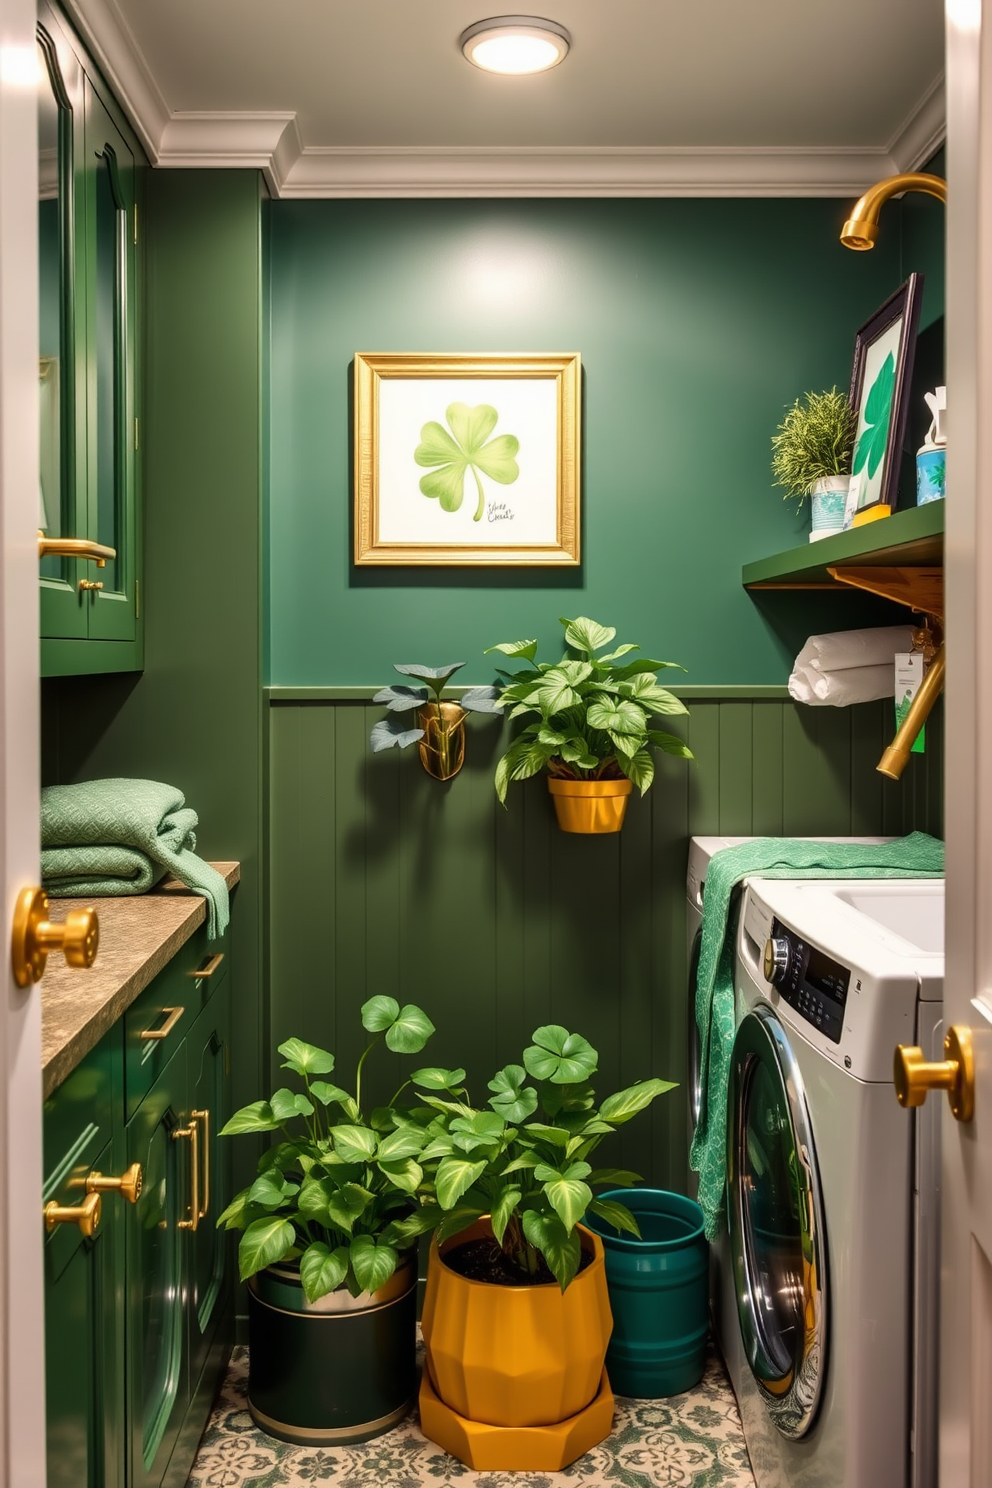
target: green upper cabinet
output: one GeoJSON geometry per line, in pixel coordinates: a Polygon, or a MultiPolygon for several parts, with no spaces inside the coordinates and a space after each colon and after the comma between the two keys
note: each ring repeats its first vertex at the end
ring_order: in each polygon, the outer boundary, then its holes
{"type": "Polygon", "coordinates": [[[143,157],[123,118],[61,16],[43,1],[39,9],[39,347],[41,471],[39,526],[47,537],[97,543],[117,553],[101,567],[81,556],[48,555],[40,560],[42,676],[141,669],[142,659],[140,608],[140,505],[138,499],[138,302],[140,289],[137,198],[143,157]]]}

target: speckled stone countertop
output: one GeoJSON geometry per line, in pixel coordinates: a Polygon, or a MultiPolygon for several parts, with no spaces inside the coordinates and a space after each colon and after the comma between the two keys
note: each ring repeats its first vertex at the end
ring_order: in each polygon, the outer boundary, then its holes
{"type": "MultiPolygon", "coordinates": [[[[54,899],[49,902],[53,922],[62,921],[72,909],[94,906],[98,910],[100,937],[97,959],[90,970],[70,969],[59,954],[50,955],[41,985],[43,1090],[45,1100],[58,1087],[206,919],[205,900],[174,879],[166,879],[148,894],[120,898],[54,899]]],[[[231,889],[240,879],[239,863],[216,862],[212,865],[223,875],[231,889]]]]}

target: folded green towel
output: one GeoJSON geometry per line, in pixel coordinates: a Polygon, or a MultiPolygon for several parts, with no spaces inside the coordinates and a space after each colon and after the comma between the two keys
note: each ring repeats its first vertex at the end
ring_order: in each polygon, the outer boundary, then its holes
{"type": "Polygon", "coordinates": [[[229,893],[223,877],[195,854],[197,814],[185,806],[184,794],[170,786],[146,780],[106,779],[73,785],[45,787],[41,793],[42,884],[52,897],[109,896],[145,893],[168,872],[207,900],[209,939],[222,935],[229,921],[229,893]]]}
{"type": "Polygon", "coordinates": [[[699,1174],[698,1200],[703,1210],[707,1237],[712,1240],[719,1234],[724,1216],[727,1131],[727,1105],[730,1059],[735,1032],[734,961],[736,937],[727,930],[732,891],[745,877],[792,878],[914,878],[944,875],[944,843],[920,832],[886,844],[862,844],[761,838],[714,853],[707,870],[695,1008],[701,1046],[702,1107],[690,1150],[690,1167],[699,1174]]]}

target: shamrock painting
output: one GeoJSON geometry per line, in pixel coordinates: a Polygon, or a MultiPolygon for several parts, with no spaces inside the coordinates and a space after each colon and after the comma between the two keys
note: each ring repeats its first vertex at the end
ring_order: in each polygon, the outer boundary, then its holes
{"type": "Polygon", "coordinates": [[[858,512],[870,507],[894,507],[897,499],[917,328],[922,294],[922,275],[913,274],[856,333],[851,403],[858,415],[852,464],[851,492],[858,512]]]}
{"type": "Polygon", "coordinates": [[[413,455],[418,466],[430,468],[430,473],[420,478],[419,486],[423,496],[438,500],[443,511],[453,513],[462,508],[467,475],[471,471],[477,492],[477,505],[472,519],[481,523],[486,510],[486,495],[479,472],[502,485],[509,485],[517,481],[520,470],[515,458],[519,450],[519,440],[512,434],[501,434],[491,439],[499,418],[497,409],[487,404],[470,407],[460,401],[449,405],[446,411],[447,428],[435,421],[426,422],[421,431],[421,441],[413,455]]]}
{"type": "Polygon", "coordinates": [[[358,564],[436,565],[577,565],[580,555],[580,356],[570,353],[357,353],[354,359],[354,561],[358,564]]]}
{"type": "Polygon", "coordinates": [[[865,427],[857,441],[852,472],[857,474],[866,467],[869,479],[875,476],[884,458],[888,442],[893,398],[895,387],[895,358],[890,350],[870,388],[864,411],[865,427]]]}

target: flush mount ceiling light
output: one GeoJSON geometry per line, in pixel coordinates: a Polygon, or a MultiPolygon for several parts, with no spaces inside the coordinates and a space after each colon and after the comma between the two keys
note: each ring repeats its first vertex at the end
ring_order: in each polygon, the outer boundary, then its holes
{"type": "Polygon", "coordinates": [[[466,59],[483,70],[508,75],[524,75],[545,71],[559,64],[567,54],[570,44],[569,33],[556,22],[532,16],[511,15],[495,17],[475,23],[462,33],[458,43],[466,59]]]}

